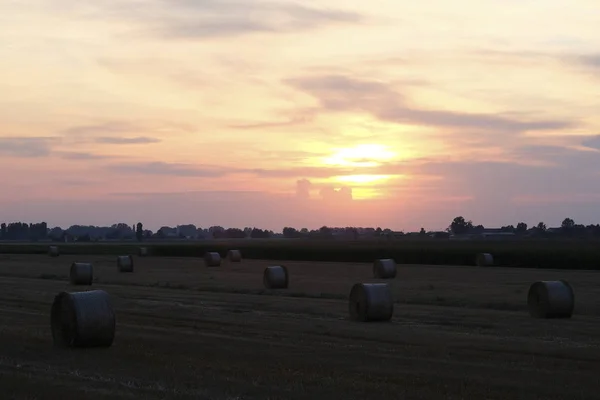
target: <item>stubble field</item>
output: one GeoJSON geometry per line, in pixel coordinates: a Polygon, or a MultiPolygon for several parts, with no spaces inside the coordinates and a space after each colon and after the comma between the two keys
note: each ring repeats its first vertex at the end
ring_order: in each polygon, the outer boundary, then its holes
{"type": "Polygon", "coordinates": [[[361,323],[348,320],[348,295],[354,282],[373,282],[371,264],[245,260],[241,263],[222,262],[221,267],[207,268],[200,258],[135,258],[135,273],[118,273],[114,256],[59,256],[0,254],[0,391],[3,399],[368,399],[599,399],[600,325],[600,279],[598,272],[449,266],[399,265],[397,278],[390,281],[395,300],[393,321],[386,323],[361,323]],[[53,348],[50,327],[50,308],[55,295],[62,291],[82,291],[102,288],[110,294],[117,318],[116,338],[111,348],[66,350],[53,348]],[[574,288],[576,299],[575,314],[571,320],[542,320],[529,318],[526,305],[527,290],[535,280],[567,279],[574,288]],[[264,290],[261,276],[266,265],[286,264],[290,273],[290,288],[283,290],[264,290]],[[69,265],[74,261],[94,263],[94,286],[72,287],[68,282],[69,265]]]}

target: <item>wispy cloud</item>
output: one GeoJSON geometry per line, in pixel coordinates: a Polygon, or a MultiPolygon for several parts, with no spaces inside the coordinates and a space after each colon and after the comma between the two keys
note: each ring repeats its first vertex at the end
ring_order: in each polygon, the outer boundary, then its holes
{"type": "Polygon", "coordinates": [[[317,108],[308,110],[294,110],[290,112],[285,112],[277,111],[278,115],[284,114],[290,114],[284,121],[262,121],[242,123],[236,123],[227,125],[230,128],[244,130],[269,129],[274,129],[298,126],[306,125],[308,123],[313,122],[318,112],[317,108]]]}
{"type": "Polygon", "coordinates": [[[107,167],[110,170],[125,173],[129,173],[147,175],[160,175],[186,177],[211,177],[213,178],[226,176],[232,172],[230,169],[221,167],[195,165],[175,163],[159,162],[143,162],[141,163],[130,163],[114,164],[107,167]]]}
{"type": "Polygon", "coordinates": [[[287,79],[285,82],[299,90],[303,91],[317,99],[322,107],[328,111],[357,112],[365,112],[383,121],[407,124],[451,128],[462,128],[515,133],[538,130],[558,130],[575,126],[574,121],[558,120],[548,120],[524,121],[501,114],[477,114],[455,111],[445,111],[421,109],[409,105],[401,94],[396,92],[384,82],[360,79],[338,75],[321,76],[287,79]]]}
{"type": "Polygon", "coordinates": [[[137,126],[129,122],[117,121],[108,121],[102,123],[87,125],[83,125],[71,127],[64,130],[61,133],[66,136],[73,136],[86,137],[98,135],[115,134],[130,132],[133,130],[137,130],[137,126]]]}
{"type": "Polygon", "coordinates": [[[595,54],[591,55],[587,55],[579,56],[578,59],[581,63],[589,67],[595,68],[596,69],[600,69],[600,54],[595,54]]]}
{"type": "Polygon", "coordinates": [[[240,0],[229,1],[225,0],[150,0],[141,7],[136,4],[110,1],[103,3],[94,13],[87,13],[87,17],[100,18],[111,17],[125,19],[138,25],[140,30],[158,37],[170,39],[198,39],[234,37],[257,33],[272,32],[281,33],[311,30],[338,24],[357,24],[366,20],[363,15],[354,12],[325,8],[319,8],[282,1],[240,0]]]}
{"type": "Polygon", "coordinates": [[[64,159],[71,160],[98,160],[115,158],[114,156],[99,154],[87,152],[57,152],[56,154],[60,157],[64,159]]]}
{"type": "Polygon", "coordinates": [[[192,125],[162,121],[134,121],[112,120],[92,124],[78,125],[67,128],[58,133],[70,142],[79,143],[93,143],[118,145],[139,144],[152,144],[164,141],[157,137],[169,133],[190,133],[194,128],[192,125]]]}
{"type": "Polygon", "coordinates": [[[600,150],[600,135],[596,135],[585,140],[582,143],[583,146],[595,149],[600,150]]]}
{"type": "Polygon", "coordinates": [[[309,158],[322,157],[328,156],[330,154],[327,152],[313,152],[293,150],[270,150],[256,149],[256,154],[263,160],[276,161],[278,162],[293,163],[305,160],[309,158]]]}
{"type": "Polygon", "coordinates": [[[239,36],[248,34],[266,32],[292,32],[315,29],[328,25],[344,23],[357,23],[362,21],[362,16],[358,14],[344,11],[313,8],[297,4],[281,2],[270,2],[243,0],[235,1],[205,0],[201,2],[186,0],[159,1],[160,6],[164,8],[162,14],[156,18],[156,26],[153,31],[159,35],[169,38],[186,38],[190,39],[239,36]],[[169,12],[164,12],[168,6],[169,12]]]}
{"type": "Polygon", "coordinates": [[[51,154],[53,145],[54,145],[60,142],[60,138],[56,137],[0,137],[0,155],[4,156],[13,157],[33,158],[49,156],[51,154]]]}
{"type": "Polygon", "coordinates": [[[356,167],[345,168],[321,166],[323,167],[285,167],[269,169],[267,168],[253,168],[231,167],[160,162],[142,162],[140,163],[123,163],[113,164],[107,167],[108,169],[124,173],[130,173],[144,175],[165,175],[185,177],[212,178],[223,177],[231,175],[251,175],[264,178],[291,178],[295,179],[308,178],[321,178],[323,179],[343,175],[362,173],[376,173],[384,169],[389,174],[393,170],[400,169],[401,165],[390,164],[372,168],[356,167]]]}
{"type": "Polygon", "coordinates": [[[123,137],[116,137],[102,136],[104,137],[99,137],[94,140],[98,143],[115,144],[145,144],[158,143],[162,141],[156,138],[140,136],[127,138],[123,137]]]}

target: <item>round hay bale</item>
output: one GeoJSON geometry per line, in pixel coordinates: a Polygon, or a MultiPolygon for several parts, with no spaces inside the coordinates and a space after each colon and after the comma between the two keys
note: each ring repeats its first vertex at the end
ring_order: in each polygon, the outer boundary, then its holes
{"type": "Polygon", "coordinates": [[[115,335],[116,321],[114,312],[108,294],[102,290],[68,293],[63,291],[55,297],[51,310],[51,327],[54,344],[59,347],[108,347],[112,345],[115,335]]]}
{"type": "Polygon", "coordinates": [[[364,322],[373,321],[387,321],[391,320],[393,313],[393,299],[390,287],[387,283],[356,283],[351,290],[349,298],[349,313],[351,319],[364,322]]]}
{"type": "Polygon", "coordinates": [[[145,247],[140,247],[138,251],[138,255],[141,257],[146,257],[148,254],[148,249],[145,247]]]}
{"type": "Polygon", "coordinates": [[[133,258],[130,254],[126,256],[118,256],[117,258],[117,262],[118,270],[121,272],[133,272],[134,266],[133,258]]]}
{"type": "Polygon", "coordinates": [[[575,301],[573,289],[567,281],[561,280],[557,281],[541,281],[533,283],[530,287],[527,300],[530,315],[535,318],[571,318],[574,308],[575,301]]]}
{"type": "Polygon", "coordinates": [[[206,252],[204,256],[205,263],[207,267],[216,267],[220,266],[221,261],[221,257],[219,253],[217,252],[206,252]]]}
{"type": "Polygon", "coordinates": [[[91,263],[87,263],[73,262],[70,268],[70,283],[73,285],[91,285],[93,280],[93,267],[91,263]]]}
{"type": "Polygon", "coordinates": [[[263,276],[263,280],[264,286],[268,289],[283,289],[288,288],[289,284],[289,276],[287,268],[284,266],[270,266],[265,269],[263,276]]]}
{"type": "Polygon", "coordinates": [[[230,262],[241,262],[242,260],[241,250],[229,250],[227,256],[230,262]]]}
{"type": "Polygon", "coordinates": [[[491,254],[487,253],[478,253],[476,257],[476,265],[479,266],[492,266],[494,263],[493,257],[491,254]]]}
{"type": "Polygon", "coordinates": [[[48,253],[50,257],[58,257],[60,253],[59,254],[59,250],[58,246],[49,246],[48,253]]]}
{"type": "Polygon", "coordinates": [[[397,271],[396,264],[393,259],[379,259],[374,262],[373,269],[373,274],[375,278],[380,279],[392,279],[396,277],[397,271]]]}

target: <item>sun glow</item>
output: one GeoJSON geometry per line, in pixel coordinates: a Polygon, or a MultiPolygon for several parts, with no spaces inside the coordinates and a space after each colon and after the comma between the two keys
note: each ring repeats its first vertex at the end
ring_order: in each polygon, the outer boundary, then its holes
{"type": "Polygon", "coordinates": [[[335,177],[336,180],[342,182],[346,182],[362,184],[366,184],[371,183],[388,180],[394,176],[390,175],[372,175],[365,174],[361,175],[349,175],[339,176],[335,177]]]}
{"type": "Polygon", "coordinates": [[[335,176],[330,179],[343,185],[353,187],[353,198],[358,199],[363,199],[380,197],[384,194],[380,187],[369,187],[373,185],[378,185],[397,177],[396,175],[382,174],[369,174],[369,169],[380,166],[385,163],[393,160],[397,158],[397,154],[391,150],[388,146],[376,144],[363,144],[348,148],[341,148],[335,149],[332,155],[322,160],[323,164],[341,167],[350,167],[355,169],[353,174],[335,176]],[[364,172],[359,170],[364,167],[364,172]]]}
{"type": "Polygon", "coordinates": [[[353,188],[352,195],[354,200],[367,200],[381,198],[385,198],[385,191],[383,191],[379,188],[363,187],[353,188]]]}
{"type": "Polygon", "coordinates": [[[330,165],[344,166],[361,167],[375,167],[381,165],[382,162],[389,161],[395,158],[396,154],[387,148],[387,146],[375,144],[363,144],[350,148],[336,149],[336,152],[323,160],[324,163],[330,165]]]}

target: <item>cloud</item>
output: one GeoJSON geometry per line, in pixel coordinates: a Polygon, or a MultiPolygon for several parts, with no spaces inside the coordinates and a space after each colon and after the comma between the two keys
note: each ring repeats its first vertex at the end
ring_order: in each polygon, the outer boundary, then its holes
{"type": "MultiPolygon", "coordinates": [[[[319,110],[312,109],[310,110],[296,110],[292,111],[291,116],[283,121],[266,121],[232,124],[228,125],[229,128],[244,130],[267,129],[300,126],[314,121],[315,117],[319,110]]],[[[282,111],[278,111],[277,114],[281,115],[282,111]]]]}
{"type": "MultiPolygon", "coordinates": [[[[264,178],[327,178],[343,175],[362,173],[374,173],[378,170],[377,168],[369,169],[362,167],[351,167],[347,168],[333,167],[293,167],[272,169],[258,168],[224,167],[220,166],[208,165],[173,163],[163,162],[130,162],[126,163],[119,163],[106,166],[110,170],[125,173],[129,173],[145,175],[165,175],[187,177],[220,177],[243,174],[252,175],[264,178]]],[[[387,170],[391,169],[391,165],[381,166],[387,170]]]]}
{"type": "Polygon", "coordinates": [[[331,154],[328,152],[314,152],[295,150],[267,150],[257,149],[254,150],[261,160],[265,160],[281,162],[281,161],[288,162],[296,162],[305,160],[309,158],[324,157],[331,154]]]}
{"type": "Polygon", "coordinates": [[[163,142],[158,137],[168,132],[169,134],[186,133],[192,132],[195,128],[191,125],[166,121],[138,121],[110,120],[93,124],[77,125],[62,130],[58,133],[69,142],[74,144],[91,143],[114,145],[151,144],[163,142]]]}
{"type": "Polygon", "coordinates": [[[328,26],[342,24],[357,24],[364,21],[365,17],[357,13],[340,10],[313,7],[281,1],[239,0],[235,1],[219,0],[155,0],[146,2],[142,8],[136,4],[113,1],[106,3],[93,14],[93,18],[102,19],[109,17],[123,19],[137,24],[141,30],[154,36],[170,39],[203,39],[236,37],[258,33],[286,33],[312,30],[328,26]]]}
{"type": "Polygon", "coordinates": [[[114,156],[105,155],[86,152],[58,152],[57,155],[64,159],[73,160],[95,160],[115,158],[114,156]]]}
{"type": "Polygon", "coordinates": [[[322,188],[319,192],[323,200],[330,202],[344,202],[349,201],[353,199],[352,188],[346,186],[336,189],[331,186],[327,186],[322,188]]]}
{"type": "Polygon", "coordinates": [[[162,140],[156,138],[140,136],[127,138],[121,137],[112,137],[104,136],[102,137],[98,137],[94,140],[98,143],[113,144],[143,144],[158,143],[162,140]]]}
{"type": "Polygon", "coordinates": [[[597,179],[597,173],[600,169],[600,153],[594,152],[585,152],[549,146],[528,146],[514,152],[524,157],[532,157],[553,161],[553,165],[521,165],[509,162],[504,163],[496,162],[448,162],[440,161],[421,164],[411,169],[415,172],[430,175],[440,175],[445,178],[439,182],[438,190],[448,194],[469,194],[480,200],[482,206],[509,202],[513,197],[528,195],[548,196],[577,194],[590,192],[590,184],[597,179]]]}
{"type": "Polygon", "coordinates": [[[333,24],[357,23],[362,21],[362,17],[358,14],[336,10],[317,9],[301,5],[281,2],[268,2],[244,0],[236,1],[206,0],[200,2],[188,0],[169,0],[160,2],[164,8],[168,7],[170,12],[161,14],[157,19],[157,26],[154,30],[158,35],[168,38],[182,38],[191,39],[240,36],[255,33],[276,32],[280,33],[310,30],[333,24]]]}
{"type": "MultiPolygon", "coordinates": [[[[111,120],[92,124],[72,126],[59,132],[61,135],[67,137],[80,137],[84,139],[91,139],[95,141],[109,142],[111,141],[130,140],[124,139],[117,135],[122,135],[143,132],[156,132],[160,131],[189,132],[193,131],[194,127],[188,124],[166,121],[136,121],[111,120]]],[[[155,138],[141,135],[134,139],[141,142],[154,143],[155,138]]]]}
{"type": "Polygon", "coordinates": [[[310,198],[310,190],[312,185],[310,181],[306,179],[301,179],[296,182],[296,197],[303,200],[306,200],[310,198]]]}
{"type": "Polygon", "coordinates": [[[133,130],[137,130],[138,127],[128,122],[118,121],[109,121],[103,123],[88,125],[76,126],[63,130],[61,133],[66,136],[94,136],[100,134],[105,135],[108,133],[118,134],[132,131],[133,130]]]}
{"type": "Polygon", "coordinates": [[[90,186],[94,184],[94,183],[87,180],[65,179],[67,180],[62,180],[58,182],[56,182],[57,184],[64,185],[68,187],[81,187],[90,186]]]}
{"type": "Polygon", "coordinates": [[[14,157],[31,158],[45,157],[50,155],[54,144],[60,141],[60,138],[54,137],[0,137],[0,156],[14,157]]]}
{"type": "Polygon", "coordinates": [[[438,127],[472,129],[513,133],[538,130],[556,130],[575,126],[572,121],[554,120],[523,121],[500,114],[475,114],[452,111],[424,110],[408,105],[404,98],[383,82],[357,79],[341,75],[326,75],[322,76],[286,79],[285,83],[312,96],[317,99],[322,107],[329,111],[358,112],[366,112],[383,121],[398,123],[438,127]]]}
{"type": "Polygon", "coordinates": [[[591,55],[586,55],[580,56],[578,57],[578,61],[584,65],[590,67],[597,69],[600,69],[600,54],[595,54],[591,55]]]}
{"type": "Polygon", "coordinates": [[[160,198],[166,200],[170,198],[185,196],[202,198],[204,200],[217,201],[225,199],[262,199],[265,195],[265,193],[260,191],[250,191],[246,190],[242,191],[238,190],[204,190],[200,191],[190,191],[168,192],[117,192],[109,193],[110,196],[123,197],[130,197],[134,198],[145,197],[160,198]]]}
{"type": "Polygon", "coordinates": [[[583,141],[582,144],[583,146],[595,149],[600,150],[600,135],[597,135],[583,141]]]}
{"type": "Polygon", "coordinates": [[[194,165],[174,163],[158,162],[145,162],[141,163],[132,163],[114,164],[107,167],[109,169],[117,172],[150,175],[161,175],[185,177],[222,177],[232,173],[231,169],[220,167],[194,165]]]}

